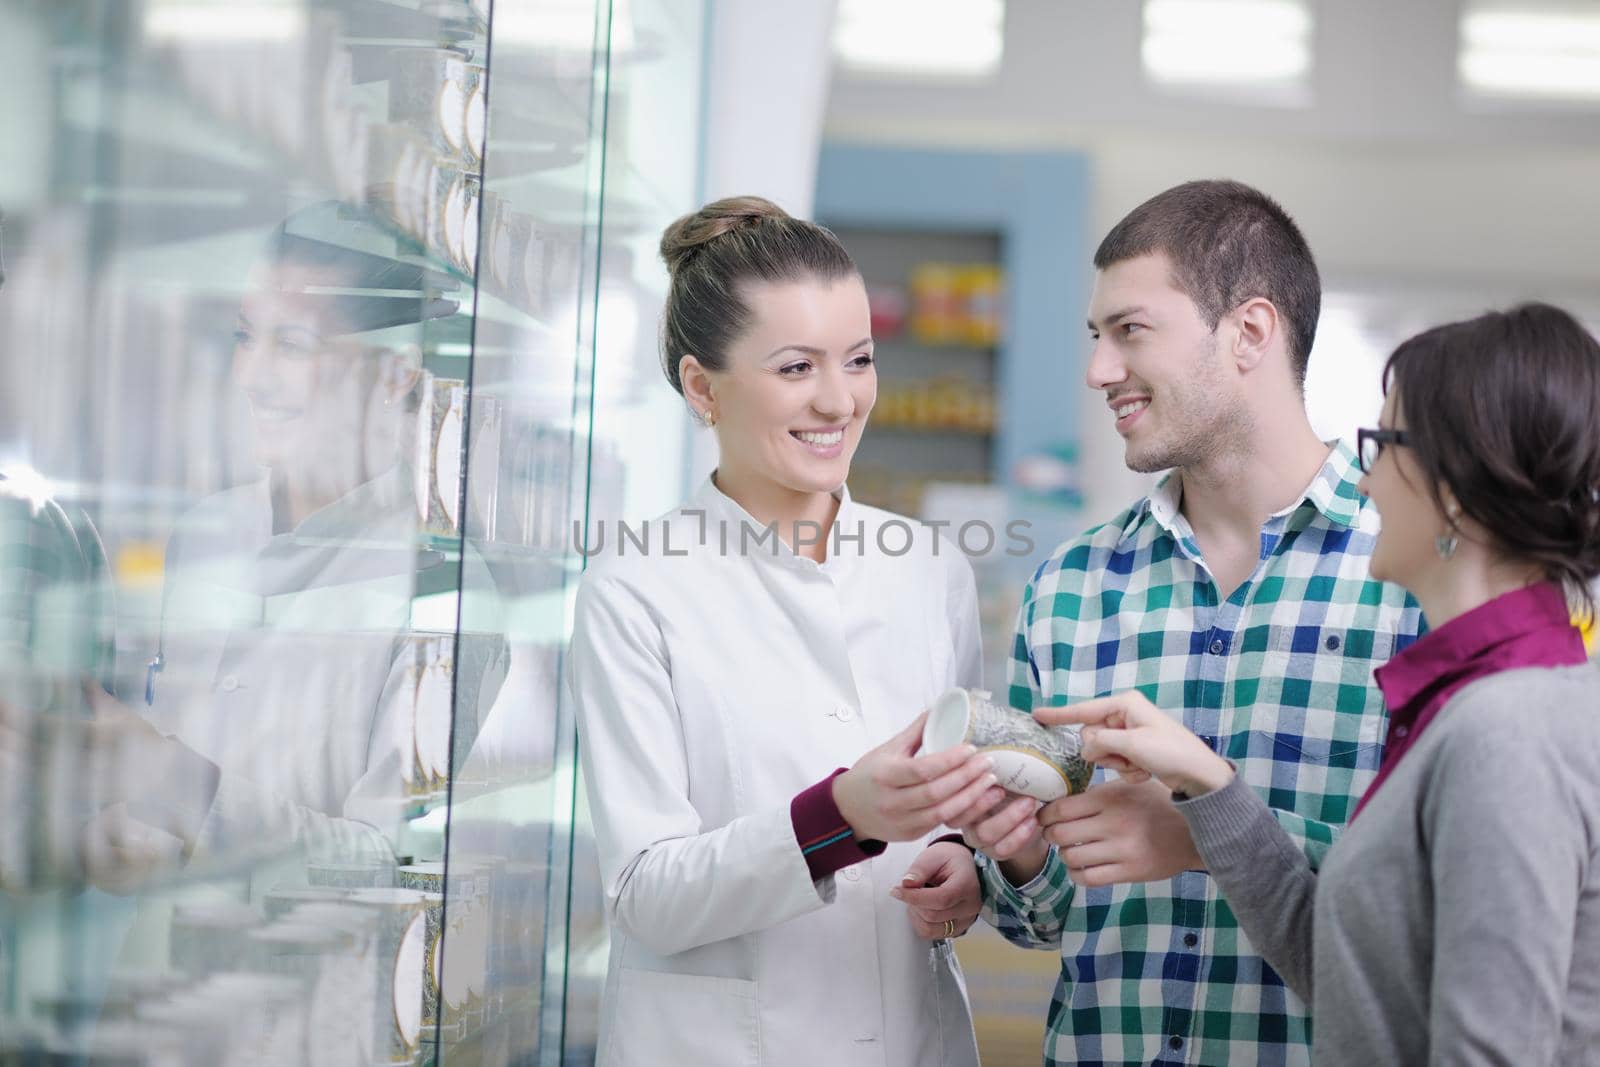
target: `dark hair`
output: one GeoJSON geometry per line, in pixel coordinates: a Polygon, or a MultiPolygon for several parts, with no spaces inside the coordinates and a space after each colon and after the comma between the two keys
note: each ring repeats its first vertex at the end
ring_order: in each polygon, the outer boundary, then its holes
{"type": "Polygon", "coordinates": [[[364,209],[328,200],[300,210],[273,230],[266,252],[267,261],[280,268],[297,268],[331,274],[337,288],[366,291],[362,293],[305,293],[300,296],[316,308],[336,333],[356,333],[418,323],[451,315],[458,309],[458,301],[431,294],[460,288],[447,274],[365,249],[394,247],[393,229],[378,216],[364,209]]]}
{"type": "Polygon", "coordinates": [[[853,261],[833,233],[820,225],[792,217],[767,199],[746,196],[718,200],[676,220],[663,232],[659,251],[671,275],[661,335],[664,371],[673,388],[683,394],[678,363],[690,353],[710,370],[725,370],[727,346],[750,324],[751,312],[738,288],[746,281],[785,282],[811,277],[829,281],[859,273],[853,261]]]}
{"type": "Polygon", "coordinates": [[[1210,329],[1215,330],[1223,316],[1249,299],[1260,297],[1271,302],[1288,325],[1288,351],[1296,383],[1303,383],[1320,313],[1321,287],[1319,273],[1307,243],[1293,219],[1270,197],[1235,180],[1203,180],[1184,183],[1150,198],[1123,218],[1100,243],[1093,260],[1097,270],[1150,253],[1164,253],[1173,264],[1175,286],[1191,298],[1210,329]]]}
{"type": "Polygon", "coordinates": [[[1504,555],[1541,566],[1552,579],[1561,580],[1591,613],[1594,604],[1587,584],[1600,574],[1600,344],[1567,312],[1543,303],[1532,303],[1433,328],[1403,342],[1390,357],[1384,371],[1384,391],[1398,390],[1410,448],[1429,480],[1430,492],[1443,511],[1438,486],[1448,486],[1465,514],[1484,528],[1504,555]]]}

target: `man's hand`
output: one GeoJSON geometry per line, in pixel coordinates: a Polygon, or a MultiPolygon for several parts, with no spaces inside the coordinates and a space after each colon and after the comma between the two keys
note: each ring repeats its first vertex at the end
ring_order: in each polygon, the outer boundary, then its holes
{"type": "Polygon", "coordinates": [[[980,802],[985,795],[1000,796],[990,759],[967,744],[928,755],[918,755],[926,711],[899,734],[862,756],[853,767],[833,779],[832,791],[835,804],[858,838],[888,841],[914,841],[980,802]]]}
{"type": "Polygon", "coordinates": [[[979,803],[949,820],[948,825],[961,831],[968,842],[999,863],[1002,872],[1013,885],[1024,885],[1039,873],[1047,859],[1049,846],[1043,837],[1037,815],[1040,803],[1032,797],[1004,794],[998,805],[987,795],[979,803]]]}
{"type": "Polygon", "coordinates": [[[1038,818],[1045,840],[1056,844],[1074,882],[1085,887],[1166,880],[1186,870],[1205,867],[1192,841],[1186,821],[1173,805],[1170,790],[1155,779],[1136,783],[1120,780],[1095,785],[1081,794],[1055,801],[1041,808],[1038,818]]]}
{"type": "Polygon", "coordinates": [[[974,858],[966,847],[950,841],[934,842],[918,856],[906,873],[900,886],[890,891],[891,896],[906,903],[914,929],[920,937],[931,940],[962,936],[972,925],[981,911],[981,892],[974,858]]]}

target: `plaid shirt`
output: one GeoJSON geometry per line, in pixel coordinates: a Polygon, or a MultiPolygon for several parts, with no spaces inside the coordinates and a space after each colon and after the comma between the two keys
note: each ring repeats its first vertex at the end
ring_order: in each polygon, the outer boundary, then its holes
{"type": "MultiPolygon", "coordinates": [[[[1418,636],[1421,611],[1404,591],[1367,575],[1378,525],[1375,509],[1359,495],[1353,453],[1340,443],[1297,504],[1271,517],[1262,530],[1259,563],[1245,584],[1222,603],[1189,524],[1178,509],[1182,490],[1175,474],[1123,515],[1064,545],[1039,568],[1025,592],[1011,658],[1009,700],[1018,709],[1064,704],[1136,688],[1234,762],[1243,780],[1261,793],[1316,867],[1378,768],[1386,715],[1371,672],[1418,636]]],[[[1054,849],[1042,873],[1026,886],[1012,887],[992,861],[980,855],[986,917],[1010,941],[1028,947],[1061,948],[1062,968],[1050,1006],[1045,1063],[1280,1064],[1309,1062],[1309,1010],[1255,952],[1207,874],[1190,871],[1163,882],[1077,890],[1054,849]]]]}

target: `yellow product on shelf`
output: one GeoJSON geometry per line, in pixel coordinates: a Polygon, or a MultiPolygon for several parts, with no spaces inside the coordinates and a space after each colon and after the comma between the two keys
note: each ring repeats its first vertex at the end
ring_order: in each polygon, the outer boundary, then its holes
{"type": "Polygon", "coordinates": [[[928,430],[956,430],[977,433],[991,433],[995,426],[997,406],[990,386],[950,375],[929,382],[895,387],[881,392],[874,407],[874,417],[879,425],[928,430]]]}
{"type": "Polygon", "coordinates": [[[910,274],[910,289],[912,298],[911,331],[918,340],[931,344],[944,344],[960,340],[962,335],[962,315],[959,268],[946,263],[930,262],[916,266],[910,274]]]}
{"type": "Polygon", "coordinates": [[[944,379],[935,384],[932,390],[935,424],[941,428],[962,427],[960,410],[965,401],[966,393],[959,381],[944,379]]]}
{"type": "Polygon", "coordinates": [[[911,416],[909,421],[912,425],[923,427],[930,425],[932,416],[932,398],[929,391],[926,387],[911,390],[910,397],[911,416]]]}
{"type": "Polygon", "coordinates": [[[1003,331],[1003,275],[999,267],[993,264],[973,264],[962,267],[959,274],[960,309],[959,332],[962,340],[971,345],[979,347],[991,347],[998,343],[1003,331]]]}

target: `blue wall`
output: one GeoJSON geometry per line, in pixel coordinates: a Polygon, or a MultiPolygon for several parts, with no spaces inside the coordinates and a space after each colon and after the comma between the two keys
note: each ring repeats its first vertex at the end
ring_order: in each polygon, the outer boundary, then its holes
{"type": "Polygon", "coordinates": [[[999,232],[1009,308],[1006,336],[1000,348],[998,395],[1002,422],[997,431],[995,479],[1004,485],[1015,462],[1025,455],[1076,444],[1086,348],[1084,317],[1090,286],[1092,245],[1088,241],[1089,183],[1088,161],[1080,154],[957,152],[824,144],[820,158],[815,216],[825,222],[865,227],[999,232]]]}

